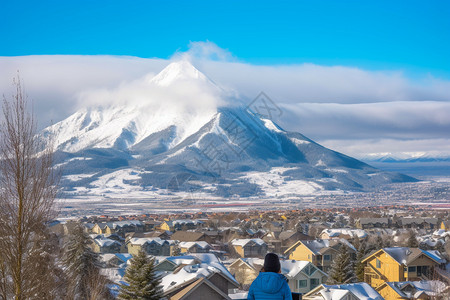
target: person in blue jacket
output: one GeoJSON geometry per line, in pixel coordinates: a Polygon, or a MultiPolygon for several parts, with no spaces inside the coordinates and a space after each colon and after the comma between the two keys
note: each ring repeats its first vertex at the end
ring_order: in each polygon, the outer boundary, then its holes
{"type": "Polygon", "coordinates": [[[273,253],[269,253],[265,256],[264,265],[261,271],[258,276],[253,282],[250,287],[247,300],[292,300],[292,295],[286,278],[281,273],[281,267],[279,257],[273,253]]]}

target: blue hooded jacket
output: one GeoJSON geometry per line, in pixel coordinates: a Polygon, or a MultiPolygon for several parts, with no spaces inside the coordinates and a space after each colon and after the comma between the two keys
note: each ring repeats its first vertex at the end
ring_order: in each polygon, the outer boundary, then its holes
{"type": "Polygon", "coordinates": [[[276,273],[272,272],[261,272],[257,278],[253,282],[250,287],[247,300],[292,300],[292,294],[285,277],[281,274],[276,273]]]}

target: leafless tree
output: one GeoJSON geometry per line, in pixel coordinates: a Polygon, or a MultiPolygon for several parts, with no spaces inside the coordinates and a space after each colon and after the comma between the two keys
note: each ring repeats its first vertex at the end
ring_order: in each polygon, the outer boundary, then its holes
{"type": "Polygon", "coordinates": [[[26,299],[41,299],[44,294],[47,300],[56,297],[52,289],[56,287],[52,284],[42,284],[44,278],[49,279],[49,259],[38,259],[48,254],[42,244],[45,240],[43,225],[53,217],[53,206],[56,193],[55,174],[52,167],[53,163],[53,149],[45,145],[36,134],[36,123],[32,115],[28,110],[27,98],[22,87],[19,76],[13,80],[15,89],[13,96],[9,99],[3,96],[3,119],[0,128],[0,286],[0,298],[21,300],[26,299]]]}

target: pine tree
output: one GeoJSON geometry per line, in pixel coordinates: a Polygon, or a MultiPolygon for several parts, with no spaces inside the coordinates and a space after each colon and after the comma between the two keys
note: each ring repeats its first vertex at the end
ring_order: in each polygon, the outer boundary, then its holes
{"type": "Polygon", "coordinates": [[[341,248],[337,257],[333,264],[329,273],[328,284],[343,284],[350,283],[354,281],[355,277],[353,266],[350,256],[348,247],[343,245],[341,248]]]}
{"type": "Polygon", "coordinates": [[[356,278],[358,282],[363,282],[364,280],[364,265],[362,262],[363,259],[367,252],[366,251],[366,243],[364,242],[362,242],[359,247],[358,250],[355,265],[355,272],[356,278]]]}
{"type": "Polygon", "coordinates": [[[133,299],[138,300],[160,300],[163,296],[160,284],[161,278],[155,274],[154,265],[154,259],[148,258],[145,252],[141,250],[138,255],[132,258],[131,265],[127,268],[124,280],[128,285],[122,284],[118,299],[125,300],[129,300],[133,299]]]}
{"type": "Polygon", "coordinates": [[[67,278],[69,283],[68,291],[69,295],[72,299],[91,299],[95,295],[100,298],[107,298],[106,279],[100,273],[100,266],[97,253],[93,252],[90,246],[91,241],[81,224],[77,224],[73,229],[73,231],[69,236],[65,246],[65,251],[62,262],[66,269],[67,278]]]}
{"type": "Polygon", "coordinates": [[[417,240],[415,232],[412,230],[410,230],[409,233],[409,235],[407,243],[407,247],[413,248],[417,248],[419,244],[417,240]]]}

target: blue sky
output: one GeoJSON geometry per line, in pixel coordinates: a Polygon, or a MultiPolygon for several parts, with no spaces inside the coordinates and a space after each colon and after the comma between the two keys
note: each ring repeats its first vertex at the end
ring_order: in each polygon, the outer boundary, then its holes
{"type": "Polygon", "coordinates": [[[190,41],[211,41],[228,50],[240,61],[256,64],[295,64],[307,62],[323,65],[342,65],[359,67],[372,70],[404,70],[411,76],[429,74],[435,77],[450,78],[450,1],[241,1],[59,1],[1,1],[0,10],[4,12],[0,21],[0,34],[2,38],[0,56],[14,56],[44,54],[74,54],[91,55],[102,54],[168,58],[176,51],[186,50],[190,41]]]}

